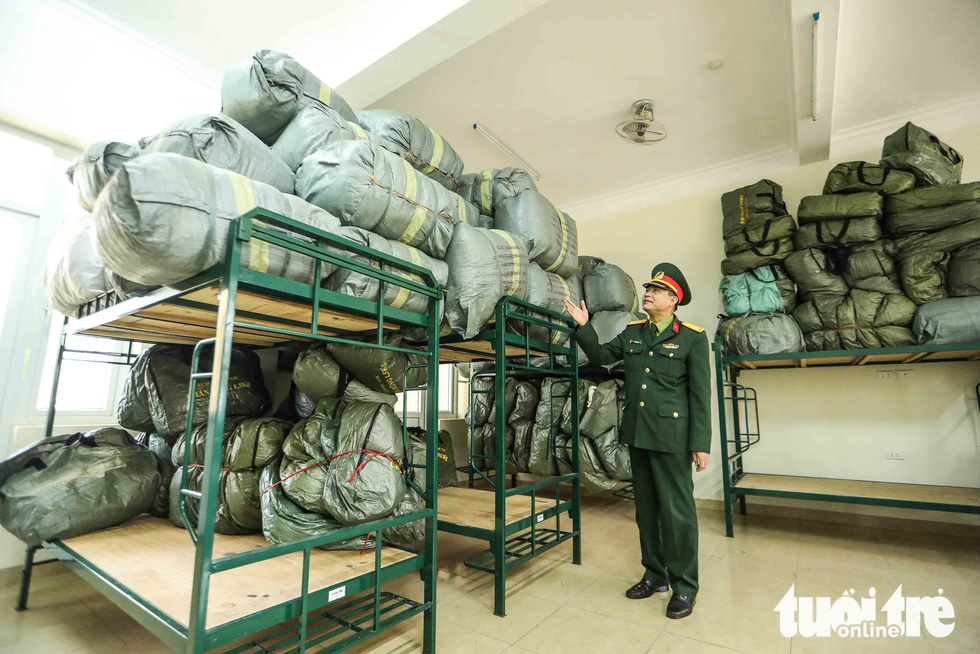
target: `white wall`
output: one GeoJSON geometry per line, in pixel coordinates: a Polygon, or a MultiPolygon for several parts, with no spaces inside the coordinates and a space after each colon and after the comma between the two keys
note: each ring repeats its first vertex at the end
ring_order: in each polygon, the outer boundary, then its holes
{"type": "MultiPolygon", "coordinates": [[[[744,372],[739,382],[758,389],[763,439],[746,458],[748,471],[980,487],[980,418],[973,388],[980,381],[980,362],[909,366],[914,372],[912,379],[874,381],[874,368],[744,372]],[[885,447],[905,452],[905,461],[885,461],[885,447]]],[[[723,308],[717,288],[721,279],[719,264],[724,256],[721,234],[720,194],[767,176],[783,186],[785,202],[793,214],[802,196],[820,194],[827,172],[840,160],[878,160],[880,149],[800,167],[779,166],[730,185],[659,203],[655,192],[638,193],[627,201],[617,200],[618,208],[629,202],[629,207],[595,215],[578,223],[581,254],[601,256],[625,269],[638,284],[649,278],[651,267],[661,261],[674,262],[685,274],[692,288],[692,304],[677,313],[683,319],[706,327],[712,340],[723,308]]],[[[965,156],[964,181],[980,179],[980,124],[939,134],[965,156]]],[[[696,475],[696,496],[720,500],[722,486],[716,428],[709,470],[696,475]]],[[[930,520],[980,522],[975,516],[928,514],[930,520]]],[[[856,511],[879,513],[879,508],[862,507],[856,511]]]]}

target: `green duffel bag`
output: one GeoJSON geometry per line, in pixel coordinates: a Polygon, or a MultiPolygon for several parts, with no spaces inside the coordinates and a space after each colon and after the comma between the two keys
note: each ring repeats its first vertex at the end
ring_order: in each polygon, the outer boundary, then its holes
{"type": "Polygon", "coordinates": [[[767,221],[762,225],[741,230],[725,238],[724,244],[726,256],[730,256],[756,248],[764,249],[767,244],[785,238],[793,236],[797,228],[792,216],[784,215],[767,221]]]}
{"type": "Polygon", "coordinates": [[[37,546],[43,541],[70,538],[120,524],[150,509],[159,488],[160,476],[155,455],[140,445],[124,430],[117,428],[101,428],[89,432],[48,437],[15,454],[0,464],[0,525],[28,545],[37,546]]]}
{"type": "Polygon", "coordinates": [[[788,237],[767,243],[760,247],[755,247],[722,260],[721,270],[724,275],[733,275],[771,264],[783,262],[793,251],[793,239],[788,237]]]}
{"type": "MultiPolygon", "coordinates": [[[[425,490],[427,477],[425,468],[427,449],[425,429],[411,426],[408,430],[410,440],[407,461],[410,465],[405,468],[406,475],[421,489],[425,490]]],[[[453,487],[458,486],[455,454],[450,433],[444,430],[440,430],[437,435],[438,440],[437,455],[438,470],[437,479],[438,488],[453,487]]]]}
{"type": "Polygon", "coordinates": [[[723,216],[723,237],[726,239],[742,230],[761,226],[767,221],[787,214],[786,207],[782,197],[782,186],[770,180],[764,179],[754,184],[724,193],[721,197],[723,216]]]}
{"type": "Polygon", "coordinates": [[[221,92],[222,112],[238,121],[267,144],[274,143],[284,128],[293,118],[301,107],[310,103],[319,103],[336,111],[347,121],[356,121],[355,114],[342,96],[321,81],[311,72],[287,54],[270,50],[259,50],[247,61],[226,70],[222,79],[221,92]]]}
{"type": "Polygon", "coordinates": [[[980,182],[972,182],[968,183],[939,186],[932,186],[917,188],[886,198],[885,205],[887,214],[901,213],[923,209],[941,207],[980,199],[980,182]]]}
{"type": "Polygon", "coordinates": [[[730,355],[749,355],[790,353],[803,351],[804,347],[803,335],[796,321],[791,316],[780,314],[750,314],[720,321],[718,333],[722,337],[726,353],[730,355]]]}
{"type": "Polygon", "coordinates": [[[794,236],[794,243],[797,250],[804,250],[808,248],[826,246],[838,246],[876,241],[882,237],[882,232],[878,222],[875,218],[848,218],[841,220],[829,220],[801,225],[794,236]]]}
{"type": "Polygon", "coordinates": [[[596,453],[608,476],[616,481],[627,482],[632,480],[631,461],[628,447],[619,441],[618,429],[610,429],[593,440],[596,453]]]}
{"type": "MultiPolygon", "coordinates": [[[[288,422],[277,418],[248,418],[239,416],[225,418],[221,458],[221,468],[236,471],[262,468],[281,453],[284,441],[292,425],[288,422]]],[[[206,451],[206,439],[208,426],[206,423],[197,426],[191,434],[190,464],[204,464],[206,451]]],[[[185,441],[183,434],[172,448],[172,463],[177,468],[183,467],[185,441]]]]}
{"type": "Polygon", "coordinates": [[[829,173],[823,188],[823,194],[837,194],[863,192],[873,192],[889,195],[903,192],[915,186],[915,176],[911,173],[886,166],[860,161],[838,163],[829,173]]]}
{"type": "Polygon", "coordinates": [[[915,233],[895,239],[898,250],[897,259],[902,260],[911,255],[922,253],[950,252],[975,243],[980,242],[980,220],[975,220],[951,227],[932,233],[915,233]]]}
{"type": "Polygon", "coordinates": [[[959,184],[963,163],[962,156],[954,149],[926,130],[909,122],[898,130],[885,138],[883,146],[881,164],[909,171],[915,175],[919,186],[946,185],[959,184]]]}
{"type": "Polygon", "coordinates": [[[940,252],[925,252],[910,255],[901,262],[901,282],[906,295],[916,304],[923,304],[943,299],[948,296],[945,284],[947,267],[950,257],[948,253],[940,252]]]}
{"type": "Polygon", "coordinates": [[[880,219],[883,214],[883,199],[878,193],[870,192],[859,192],[842,195],[828,195],[810,196],[802,198],[798,211],[797,218],[801,225],[823,221],[840,220],[847,218],[871,218],[880,219]]]}
{"type": "Polygon", "coordinates": [[[954,226],[973,221],[980,221],[980,200],[972,200],[944,206],[919,209],[900,213],[890,214],[885,221],[886,229],[893,234],[907,234],[915,232],[936,232],[954,226]]]}
{"type": "Polygon", "coordinates": [[[947,276],[947,289],[951,297],[980,296],[980,244],[959,249],[951,255],[947,276]]]}
{"type": "MultiPolygon", "coordinates": [[[[234,535],[258,532],[262,529],[261,494],[259,483],[260,470],[229,471],[224,469],[219,472],[217,502],[215,514],[215,532],[221,534],[234,535]]],[[[170,486],[170,521],[178,527],[184,527],[179,508],[179,503],[182,470],[178,470],[173,476],[170,486]]],[[[191,491],[202,492],[204,470],[199,467],[190,467],[187,472],[187,482],[185,487],[191,491]]],[[[185,505],[188,518],[192,526],[197,524],[200,500],[194,497],[186,496],[185,505]]]]}
{"type": "Polygon", "coordinates": [[[828,296],[801,303],[794,311],[792,315],[804,335],[819,331],[833,331],[838,328],[837,315],[837,309],[844,300],[844,296],[828,296]]]}
{"type": "Polygon", "coordinates": [[[868,291],[873,291],[890,294],[903,292],[895,263],[890,253],[894,251],[894,246],[890,241],[881,240],[854,247],[847,256],[843,278],[850,288],[868,291]]]}
{"type": "MultiPolygon", "coordinates": [[[[266,539],[273,544],[279,544],[330,533],[345,527],[329,516],[309,511],[292,501],[284,491],[280,473],[281,462],[277,459],[263,469],[260,477],[261,497],[262,531],[266,539]]],[[[354,551],[371,550],[375,547],[374,539],[369,535],[323,544],[317,549],[354,551]]]]}
{"type": "Polygon", "coordinates": [[[807,300],[823,297],[846,295],[849,289],[842,276],[836,272],[840,268],[836,253],[814,248],[795,251],[786,258],[785,263],[788,274],[796,284],[803,298],[807,300]]]}

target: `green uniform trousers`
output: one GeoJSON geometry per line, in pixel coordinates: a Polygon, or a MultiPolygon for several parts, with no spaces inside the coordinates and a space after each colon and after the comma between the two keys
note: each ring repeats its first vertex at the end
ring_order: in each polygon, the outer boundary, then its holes
{"type": "Polygon", "coordinates": [[[698,591],[698,528],[693,488],[693,464],[690,452],[672,453],[647,450],[630,446],[629,450],[632,468],[636,516],[636,522],[639,529],[642,563],[645,569],[644,578],[656,585],[670,584],[673,592],[694,598],[698,591]]]}

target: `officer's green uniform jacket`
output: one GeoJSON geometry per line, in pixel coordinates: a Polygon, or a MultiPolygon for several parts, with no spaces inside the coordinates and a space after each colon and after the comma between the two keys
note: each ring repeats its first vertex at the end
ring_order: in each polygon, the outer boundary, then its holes
{"type": "Polygon", "coordinates": [[[710,452],[711,433],[709,347],[707,337],[702,328],[677,320],[676,315],[658,336],[656,325],[646,320],[630,323],[624,331],[607,344],[601,346],[591,322],[576,331],[574,337],[592,362],[604,366],[624,360],[626,398],[620,438],[625,444],[648,450],[676,453],[695,451],[710,452]]]}

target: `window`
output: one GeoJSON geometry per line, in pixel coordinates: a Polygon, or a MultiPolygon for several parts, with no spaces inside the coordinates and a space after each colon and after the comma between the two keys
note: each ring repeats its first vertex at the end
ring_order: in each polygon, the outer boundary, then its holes
{"type": "MultiPolygon", "coordinates": [[[[458,398],[460,394],[457,390],[457,375],[454,364],[440,364],[439,371],[438,410],[441,416],[458,415],[458,398]]],[[[426,396],[424,391],[408,391],[410,392],[397,394],[398,400],[395,406],[396,413],[401,416],[404,407],[408,416],[420,416],[425,412],[426,402],[426,396]]]]}
{"type": "MultiPolygon", "coordinates": [[[[0,258],[0,337],[2,337],[7,315],[11,292],[13,287],[18,260],[17,256],[5,256],[0,258]]],[[[22,221],[12,212],[0,208],[0,234],[3,234],[7,252],[16,253],[21,251],[24,233],[24,226],[22,221]]]]}
{"type": "MultiPolygon", "coordinates": [[[[90,355],[66,353],[61,369],[57,398],[59,412],[69,411],[82,412],[116,412],[112,402],[115,398],[114,374],[120,366],[77,360],[82,359],[99,359],[98,354],[90,355]]],[[[46,346],[44,364],[35,407],[42,412],[48,409],[56,361],[58,353],[62,323],[61,315],[52,311],[53,316],[46,346]]],[[[66,349],[96,352],[119,352],[122,344],[106,339],[87,336],[70,335],[66,341],[66,349]]]]}

